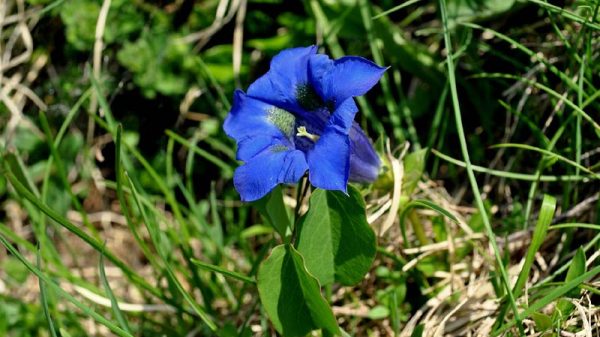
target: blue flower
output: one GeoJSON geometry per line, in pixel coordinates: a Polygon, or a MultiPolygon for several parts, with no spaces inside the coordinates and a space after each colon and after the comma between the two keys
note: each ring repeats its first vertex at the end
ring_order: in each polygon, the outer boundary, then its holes
{"type": "Polygon", "coordinates": [[[311,184],[321,189],[346,191],[348,181],[373,182],[378,174],[380,161],[367,137],[354,120],[355,115],[358,110],[353,98],[364,94],[376,84],[387,68],[381,67],[361,57],[349,56],[334,60],[323,54],[317,54],[317,46],[284,50],[273,58],[268,72],[250,85],[246,93],[239,90],[235,91],[233,106],[224,123],[224,132],[238,142],[237,159],[245,163],[234,171],[234,184],[243,201],[252,201],[262,198],[278,184],[296,182],[308,171],[311,184]]]}

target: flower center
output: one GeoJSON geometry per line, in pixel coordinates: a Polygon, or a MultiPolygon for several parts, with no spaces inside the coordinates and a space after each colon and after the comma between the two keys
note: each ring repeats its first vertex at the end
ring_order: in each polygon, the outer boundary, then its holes
{"type": "Polygon", "coordinates": [[[320,136],[312,134],[308,132],[305,126],[301,126],[297,128],[297,132],[296,135],[298,137],[305,137],[309,139],[314,142],[316,142],[319,140],[320,136]]]}
{"type": "Polygon", "coordinates": [[[308,84],[304,84],[296,87],[296,98],[301,107],[308,111],[312,111],[317,109],[323,106],[324,104],[321,98],[313,88],[308,84]]]}

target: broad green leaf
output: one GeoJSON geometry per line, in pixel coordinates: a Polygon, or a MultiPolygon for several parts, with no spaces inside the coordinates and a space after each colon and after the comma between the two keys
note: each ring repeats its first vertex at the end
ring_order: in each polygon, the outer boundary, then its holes
{"type": "Polygon", "coordinates": [[[345,285],[352,285],[359,282],[370,268],[376,253],[376,245],[375,234],[367,222],[364,202],[361,195],[356,189],[348,187],[348,195],[338,191],[331,191],[317,190],[311,195],[309,211],[300,219],[298,238],[296,246],[299,252],[305,257],[308,270],[324,285],[337,281],[345,285]]]}
{"type": "Polygon", "coordinates": [[[403,161],[404,168],[404,172],[402,190],[402,195],[410,196],[416,187],[424,171],[425,167],[425,162],[426,156],[428,149],[422,149],[417,151],[410,153],[406,155],[403,161]]]}
{"type": "Polygon", "coordinates": [[[254,205],[259,211],[267,223],[269,223],[286,241],[291,235],[291,223],[289,215],[283,201],[283,194],[280,186],[278,186],[264,197],[254,203],[254,205]]]}
{"type": "Polygon", "coordinates": [[[283,335],[287,337],[303,336],[313,330],[321,328],[333,334],[339,334],[339,329],[331,309],[321,294],[318,281],[307,271],[303,257],[290,244],[276,246],[268,258],[262,263],[257,276],[257,285],[261,301],[275,328],[283,335]]]}
{"type": "Polygon", "coordinates": [[[552,321],[551,317],[545,314],[537,312],[532,312],[532,317],[535,323],[538,332],[544,331],[550,329],[552,326],[552,321]]]}

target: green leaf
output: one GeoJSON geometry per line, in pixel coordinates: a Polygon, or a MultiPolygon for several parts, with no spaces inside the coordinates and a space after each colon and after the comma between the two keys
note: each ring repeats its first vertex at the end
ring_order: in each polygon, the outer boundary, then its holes
{"type": "Polygon", "coordinates": [[[269,223],[286,241],[284,242],[289,242],[288,240],[291,235],[291,223],[289,215],[283,201],[283,194],[280,186],[278,186],[264,197],[254,203],[254,205],[259,211],[267,223],[269,223]]]}
{"type": "Polygon", "coordinates": [[[550,329],[552,326],[552,321],[551,317],[545,314],[537,312],[532,312],[532,317],[535,323],[536,327],[536,331],[544,331],[550,329]]]}
{"type": "Polygon", "coordinates": [[[411,335],[411,337],[419,337],[423,336],[425,325],[421,323],[422,324],[417,325],[413,331],[411,335]]]}
{"type": "Polygon", "coordinates": [[[13,173],[15,177],[28,191],[32,193],[39,197],[39,192],[36,187],[34,183],[26,172],[26,169],[21,158],[13,153],[8,153],[4,156],[3,161],[5,164],[5,168],[13,173]]]}
{"type": "Polygon", "coordinates": [[[290,244],[276,246],[269,257],[262,263],[257,276],[257,285],[261,301],[275,328],[283,335],[287,337],[303,336],[313,330],[321,328],[333,334],[340,334],[333,312],[321,294],[318,282],[306,269],[302,256],[290,244]]]}
{"type": "Polygon", "coordinates": [[[0,267],[6,275],[8,280],[17,284],[22,284],[26,281],[29,276],[29,273],[25,265],[24,265],[17,259],[9,256],[4,258],[0,267]]]}
{"type": "Polygon", "coordinates": [[[224,268],[214,265],[206,263],[196,259],[191,259],[192,263],[204,269],[216,272],[221,274],[225,276],[233,278],[250,284],[254,284],[255,283],[254,279],[248,277],[242,274],[236,272],[230,271],[224,268]]]}
{"type": "MultiPolygon", "coordinates": [[[[48,324],[48,328],[51,337],[59,337],[60,335],[55,327],[55,324],[51,316],[50,311],[50,307],[47,293],[46,286],[41,278],[38,279],[38,284],[40,292],[40,300],[42,304],[44,315],[48,324]]],[[[38,249],[37,256],[37,268],[41,270],[41,257],[38,249]]]]}
{"type": "MultiPolygon", "coordinates": [[[[585,253],[580,246],[572,260],[566,275],[565,282],[566,283],[570,282],[584,274],[586,271],[586,260],[585,253]]],[[[555,311],[555,317],[559,316],[563,318],[563,320],[567,318],[575,307],[572,302],[566,299],[560,299],[557,303],[555,311]]],[[[576,287],[565,294],[565,297],[575,298],[579,297],[580,291],[580,287],[576,287]]]]}
{"type": "Polygon", "coordinates": [[[448,218],[456,223],[460,221],[451,213],[445,209],[430,201],[422,199],[418,199],[411,201],[405,205],[400,214],[400,219],[399,223],[404,242],[409,243],[408,238],[406,232],[406,228],[405,219],[409,212],[412,208],[427,208],[432,210],[448,218]]]}
{"type": "Polygon", "coordinates": [[[378,320],[386,318],[389,316],[389,309],[384,306],[379,305],[371,309],[367,314],[370,319],[374,320],[378,320]]]}
{"type": "Polygon", "coordinates": [[[7,189],[6,190],[7,184],[6,178],[3,177],[5,176],[0,176],[0,197],[1,197],[6,193],[7,189]]]}
{"type": "Polygon", "coordinates": [[[514,4],[516,0],[481,0],[477,1],[463,0],[450,0],[448,3],[448,17],[452,26],[456,21],[475,21],[487,18],[508,11],[514,4]]]}
{"type": "MultiPolygon", "coordinates": [[[[566,275],[565,282],[568,282],[582,275],[586,272],[586,259],[585,254],[581,247],[579,247],[575,255],[572,260],[571,264],[568,270],[566,275]]],[[[579,295],[578,289],[576,292],[571,292],[567,295],[575,297],[579,295]]]]}
{"type": "Polygon", "coordinates": [[[324,285],[337,281],[345,285],[352,285],[359,282],[370,268],[376,253],[376,245],[375,234],[367,222],[364,202],[361,195],[356,189],[348,187],[348,195],[338,191],[331,191],[317,190],[311,195],[309,211],[300,219],[297,247],[298,251],[305,257],[308,270],[324,285]]]}
{"type": "Polygon", "coordinates": [[[126,41],[117,54],[117,60],[133,74],[133,81],[143,92],[146,97],[155,98],[158,93],[170,96],[183,95],[189,88],[194,80],[194,71],[190,62],[194,59],[188,46],[180,42],[176,35],[167,33],[156,28],[145,32],[134,42],[126,41]]]}
{"type": "Polygon", "coordinates": [[[132,180],[128,175],[126,175],[129,189],[148,231],[150,238],[156,249],[161,260],[163,261],[166,273],[167,279],[182,296],[200,318],[212,331],[216,331],[217,327],[202,305],[196,302],[193,296],[186,290],[177,277],[171,265],[168,260],[166,252],[172,251],[170,248],[165,249],[164,246],[167,240],[163,239],[164,232],[160,231],[155,221],[151,220],[151,219],[146,212],[132,180]]]}
{"type": "Polygon", "coordinates": [[[48,276],[26,259],[7,239],[0,235],[0,245],[4,246],[8,252],[9,252],[14,256],[22,263],[26,266],[26,268],[38,277],[39,281],[44,283],[49,287],[53,289],[56,293],[70,302],[82,311],[86,315],[92,318],[99,323],[103,325],[119,336],[126,337],[133,337],[133,336],[99,314],[90,307],[77,300],[74,296],[64,290],[48,276]]]}
{"type": "Polygon", "coordinates": [[[403,160],[404,170],[402,193],[403,195],[410,196],[416,187],[424,171],[425,167],[425,162],[426,156],[428,149],[422,149],[417,151],[407,154],[403,160]]]}
{"type": "Polygon", "coordinates": [[[532,240],[526,255],[525,262],[520,272],[516,283],[513,289],[513,293],[515,297],[520,296],[522,290],[528,278],[530,270],[535,258],[535,255],[538,251],[546,237],[549,226],[553,218],[556,207],[556,199],[549,195],[544,195],[539,217],[535,227],[532,240]]]}
{"type": "Polygon", "coordinates": [[[99,273],[101,282],[104,288],[106,294],[110,300],[112,309],[115,317],[121,328],[125,331],[131,334],[131,330],[123,313],[120,308],[117,300],[111,288],[108,280],[106,276],[104,261],[104,254],[101,254],[99,261],[99,273]]]}
{"type": "MultiPolygon", "coordinates": [[[[523,311],[518,315],[522,318],[526,318],[534,312],[538,311],[558,298],[568,293],[593,277],[600,273],[600,266],[596,266],[591,270],[567,282],[560,286],[555,288],[540,299],[530,305],[526,310],[523,311]]],[[[515,320],[511,320],[492,333],[492,336],[499,336],[515,325],[515,320]]]]}
{"type": "MultiPolygon", "coordinates": [[[[60,13],[61,18],[65,26],[66,38],[68,43],[77,49],[83,51],[92,49],[94,45],[97,24],[102,2],[93,0],[80,0],[78,1],[66,1],[62,6],[60,13]]],[[[108,44],[124,38],[133,32],[141,30],[145,22],[139,10],[134,4],[134,2],[124,1],[113,1],[108,12],[107,24],[103,31],[103,40],[108,44]]]]}

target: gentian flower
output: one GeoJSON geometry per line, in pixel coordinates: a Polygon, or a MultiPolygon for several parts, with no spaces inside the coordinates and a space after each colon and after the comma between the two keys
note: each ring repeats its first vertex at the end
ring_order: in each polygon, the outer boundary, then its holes
{"type": "Polygon", "coordinates": [[[308,169],[309,180],[313,186],[328,190],[346,191],[348,181],[373,182],[378,176],[380,161],[368,138],[354,119],[358,109],[353,98],[364,94],[376,84],[387,68],[381,67],[370,61],[360,57],[348,56],[333,60],[326,55],[318,54],[316,46],[283,50],[272,59],[269,71],[250,85],[246,94],[240,90],[235,91],[233,106],[224,123],[224,132],[238,142],[237,159],[245,163],[234,172],[234,184],[243,201],[253,201],[261,198],[279,184],[296,183],[308,169]]]}

